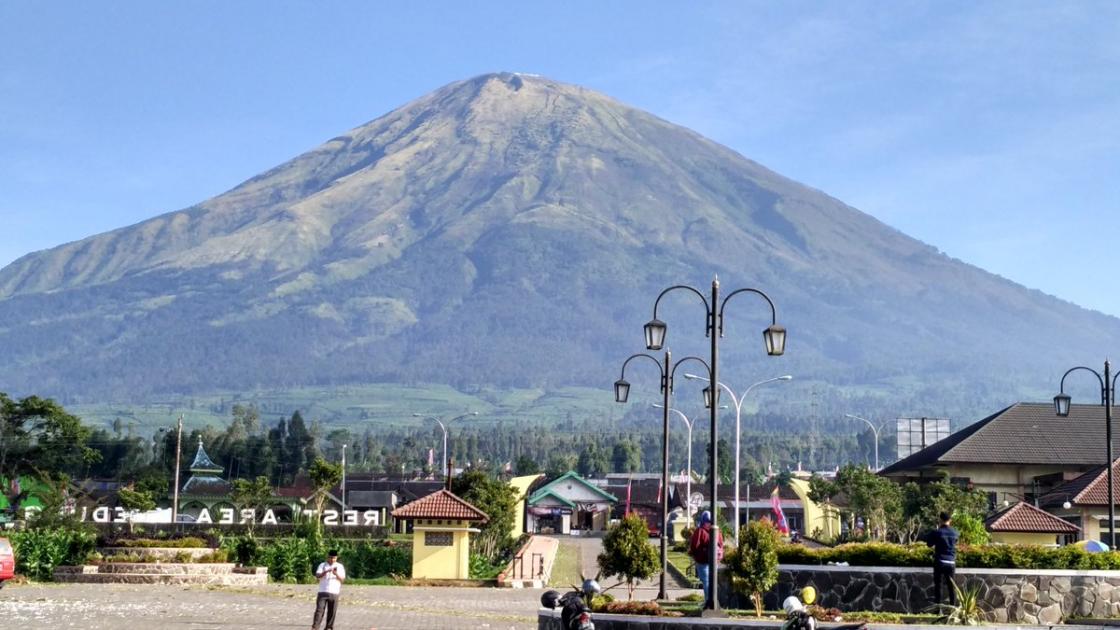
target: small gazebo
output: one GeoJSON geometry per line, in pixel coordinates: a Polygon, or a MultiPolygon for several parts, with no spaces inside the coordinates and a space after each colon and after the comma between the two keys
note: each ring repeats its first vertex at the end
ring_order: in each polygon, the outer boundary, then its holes
{"type": "Polygon", "coordinates": [[[412,577],[424,579],[469,579],[469,534],[480,532],[471,524],[488,522],[488,515],[446,489],[442,489],[394,510],[392,514],[394,518],[413,521],[414,539],[412,557],[412,577]]]}

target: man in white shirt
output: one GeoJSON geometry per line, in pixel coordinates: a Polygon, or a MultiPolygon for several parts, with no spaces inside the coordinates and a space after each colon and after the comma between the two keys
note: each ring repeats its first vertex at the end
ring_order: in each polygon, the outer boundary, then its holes
{"type": "Polygon", "coordinates": [[[333,630],[341,586],[346,577],[345,568],[341,563],[337,562],[338,554],[337,550],[330,550],[327,561],[320,564],[314,573],[319,581],[319,586],[313,622],[312,630],[318,630],[325,610],[326,618],[324,630],[333,630]]]}

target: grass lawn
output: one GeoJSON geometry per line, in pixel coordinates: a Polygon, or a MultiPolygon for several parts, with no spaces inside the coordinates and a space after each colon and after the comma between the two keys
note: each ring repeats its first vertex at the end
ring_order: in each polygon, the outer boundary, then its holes
{"type": "Polygon", "coordinates": [[[550,578],[550,586],[561,588],[570,588],[574,585],[579,585],[582,581],[580,574],[580,563],[579,550],[576,544],[561,540],[557,552],[550,578]]]}
{"type": "Polygon", "coordinates": [[[686,552],[670,550],[667,555],[669,563],[678,569],[682,575],[686,575],[692,582],[692,588],[699,588],[700,584],[694,573],[690,575],[687,568],[691,565],[691,560],[686,552]]]}

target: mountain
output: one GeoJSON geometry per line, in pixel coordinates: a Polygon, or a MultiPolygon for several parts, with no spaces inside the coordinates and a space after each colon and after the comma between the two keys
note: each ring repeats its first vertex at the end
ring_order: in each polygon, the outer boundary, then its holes
{"type": "MultiPolygon", "coordinates": [[[[0,271],[0,390],[57,396],[76,401],[141,398],[176,393],[380,382],[516,387],[601,386],[608,390],[624,357],[641,349],[641,330],[662,287],[687,282],[705,291],[717,273],[725,291],[742,286],[760,287],[773,298],[790,336],[786,357],[765,358],[760,333],[770,320],[762,301],[741,295],[730,304],[721,365],[729,381],[748,382],[788,371],[819,386],[829,398],[908,414],[985,413],[1029,393],[1049,393],[1066,366],[1099,359],[1120,337],[1120,321],[1029,289],[954,259],[823,193],[790,180],[700,135],[587,89],[535,76],[499,73],[453,83],[327,142],[212,199],[140,223],[25,256],[0,271]]],[[[667,297],[661,311],[675,355],[706,354],[701,307],[693,296],[667,297]]],[[[634,383],[653,377],[635,363],[634,383]]]]}

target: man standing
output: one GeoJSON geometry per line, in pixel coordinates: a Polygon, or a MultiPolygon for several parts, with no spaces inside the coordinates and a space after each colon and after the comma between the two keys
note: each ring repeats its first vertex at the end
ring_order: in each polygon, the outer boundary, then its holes
{"type": "Polygon", "coordinates": [[[713,529],[714,531],[714,541],[717,546],[717,561],[722,560],[723,550],[723,541],[721,531],[713,526],[711,512],[703,511],[699,517],[698,524],[690,539],[688,553],[695,563],[697,575],[701,582],[705,599],[705,608],[711,602],[710,573],[710,546],[713,542],[713,529]]]}
{"type": "Polygon", "coordinates": [[[928,534],[925,541],[927,545],[933,548],[933,572],[935,605],[941,605],[941,587],[943,580],[948,590],[949,604],[955,606],[957,603],[956,590],[953,581],[955,571],[956,548],[959,537],[959,533],[951,525],[951,516],[946,512],[940,512],[940,527],[928,534]]]}
{"type": "Polygon", "coordinates": [[[337,562],[338,554],[337,550],[330,550],[327,561],[320,564],[314,573],[319,581],[319,586],[313,622],[312,630],[318,630],[325,610],[326,618],[324,630],[333,630],[341,586],[346,577],[345,568],[341,563],[337,562]]]}

